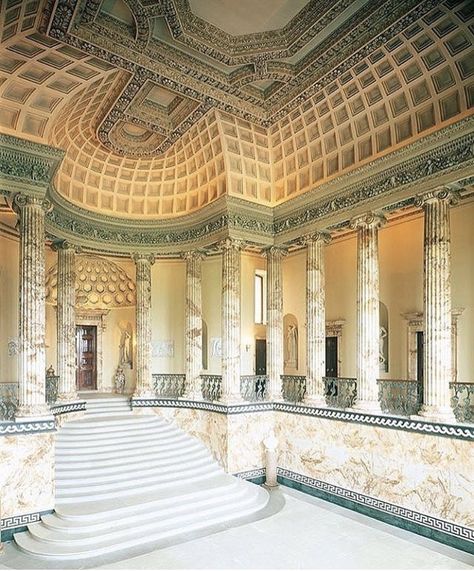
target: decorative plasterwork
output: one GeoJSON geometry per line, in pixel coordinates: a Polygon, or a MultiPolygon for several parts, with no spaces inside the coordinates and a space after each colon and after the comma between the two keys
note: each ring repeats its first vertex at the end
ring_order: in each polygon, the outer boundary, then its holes
{"type": "MultiPolygon", "coordinates": [[[[107,309],[115,307],[127,307],[136,305],[136,290],[135,283],[119,265],[107,259],[92,255],[84,255],[75,257],[75,275],[76,307],[86,309],[107,309]]],[[[46,302],[53,304],[57,304],[57,263],[49,268],[46,277],[46,302]]]]}

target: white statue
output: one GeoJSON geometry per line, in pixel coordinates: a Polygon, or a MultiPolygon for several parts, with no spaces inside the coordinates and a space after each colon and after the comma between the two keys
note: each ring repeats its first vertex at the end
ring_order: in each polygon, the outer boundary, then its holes
{"type": "Polygon", "coordinates": [[[122,365],[126,364],[131,366],[132,364],[131,338],[131,333],[126,329],[122,334],[120,345],[120,364],[122,365]]]}
{"type": "Polygon", "coordinates": [[[385,347],[385,340],[388,334],[388,333],[385,327],[381,326],[380,325],[379,332],[379,363],[381,371],[386,369],[385,347]]]}
{"type": "Polygon", "coordinates": [[[115,389],[117,393],[123,394],[124,392],[126,379],[125,376],[123,369],[120,365],[116,371],[115,378],[114,376],[115,385],[115,389]]]}
{"type": "Polygon", "coordinates": [[[297,368],[297,358],[298,352],[297,348],[298,342],[298,330],[295,324],[288,325],[286,340],[287,344],[287,357],[288,355],[287,363],[288,365],[297,368]]]}

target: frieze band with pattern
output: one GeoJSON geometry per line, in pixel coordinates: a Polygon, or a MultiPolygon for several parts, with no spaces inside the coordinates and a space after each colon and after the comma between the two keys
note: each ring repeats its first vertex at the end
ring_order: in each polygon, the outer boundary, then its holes
{"type": "Polygon", "coordinates": [[[55,420],[48,420],[46,421],[32,422],[20,422],[16,423],[12,422],[0,422],[0,436],[5,436],[23,434],[28,434],[50,432],[56,432],[55,420]]]}

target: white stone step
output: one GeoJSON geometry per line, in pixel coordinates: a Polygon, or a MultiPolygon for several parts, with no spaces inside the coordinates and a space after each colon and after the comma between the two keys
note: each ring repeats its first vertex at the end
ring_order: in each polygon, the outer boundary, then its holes
{"type": "Polygon", "coordinates": [[[86,439],[92,443],[95,441],[100,442],[119,440],[130,437],[151,436],[156,436],[158,426],[160,434],[174,434],[179,432],[173,425],[162,426],[156,423],[149,423],[149,425],[140,424],[136,426],[132,426],[128,429],[122,429],[116,426],[116,429],[105,432],[91,432],[86,429],[82,430],[67,431],[63,430],[59,431],[56,442],[66,442],[86,439]]]}
{"type": "Polygon", "coordinates": [[[40,557],[51,557],[59,559],[83,559],[111,553],[141,545],[142,546],[175,536],[179,536],[192,531],[209,527],[216,524],[245,516],[263,508],[267,502],[268,496],[265,490],[256,487],[257,491],[255,497],[252,493],[244,500],[240,497],[234,502],[216,502],[207,509],[187,511],[186,515],[163,519],[157,522],[136,525],[131,529],[113,532],[103,535],[95,535],[89,542],[87,538],[79,538],[75,541],[56,542],[39,540],[32,536],[31,532],[25,532],[21,534],[15,534],[15,540],[20,549],[40,557]]]}
{"type": "Polygon", "coordinates": [[[58,437],[56,444],[56,451],[61,452],[69,450],[74,450],[77,454],[84,451],[97,452],[110,448],[116,450],[132,448],[138,444],[148,446],[155,444],[159,444],[178,443],[184,440],[188,441],[190,437],[175,430],[169,430],[164,433],[152,434],[141,435],[139,434],[125,436],[121,438],[106,438],[101,441],[96,439],[91,441],[85,434],[81,438],[71,439],[65,439],[58,437]]]}
{"type": "Polygon", "coordinates": [[[99,420],[95,417],[89,418],[84,416],[79,420],[69,422],[64,428],[60,429],[58,435],[64,434],[80,434],[86,432],[90,434],[101,434],[112,433],[116,431],[132,430],[138,430],[142,427],[160,426],[156,421],[156,417],[146,416],[130,416],[124,417],[123,415],[106,418],[99,420]]]}

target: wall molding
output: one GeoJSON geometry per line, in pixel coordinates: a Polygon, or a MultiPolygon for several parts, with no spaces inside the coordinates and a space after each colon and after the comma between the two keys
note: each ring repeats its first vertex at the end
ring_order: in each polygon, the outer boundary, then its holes
{"type": "Polygon", "coordinates": [[[319,480],[283,468],[277,467],[278,481],[284,485],[352,510],[407,530],[470,553],[474,553],[474,529],[463,526],[450,521],[444,520],[394,504],[351,490],[319,480]]]}
{"type": "Polygon", "coordinates": [[[55,404],[50,407],[52,413],[55,417],[60,415],[65,414],[81,411],[86,411],[86,401],[76,401],[62,404],[55,404]]]}
{"type": "Polygon", "coordinates": [[[41,521],[40,520],[43,515],[54,513],[54,509],[51,509],[42,511],[24,514],[7,517],[0,520],[0,541],[11,541],[14,534],[27,530],[27,525],[41,521]]]}
{"type": "Polygon", "coordinates": [[[273,410],[273,402],[268,402],[248,403],[231,405],[227,405],[219,403],[202,401],[197,401],[182,399],[144,399],[140,398],[136,399],[132,398],[131,403],[132,408],[149,407],[178,408],[185,408],[190,409],[203,410],[220,414],[230,415],[260,412],[267,412],[273,410]]]}
{"type": "Polygon", "coordinates": [[[0,422],[0,436],[4,436],[28,434],[34,434],[52,432],[56,432],[56,425],[54,419],[50,420],[25,422],[0,422]]]}

